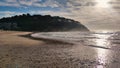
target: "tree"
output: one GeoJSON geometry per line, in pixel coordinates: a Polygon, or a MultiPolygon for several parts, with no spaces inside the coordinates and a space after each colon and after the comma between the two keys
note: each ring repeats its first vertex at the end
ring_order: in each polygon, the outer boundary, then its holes
{"type": "Polygon", "coordinates": [[[14,27],[14,26],[18,28],[12,28],[12,30],[16,30],[29,31],[63,31],[74,30],[72,29],[77,30],[83,30],[83,29],[87,31],[89,30],[83,25],[79,22],[75,21],[71,19],[68,19],[63,17],[55,16],[53,17],[49,15],[41,16],[43,15],[31,15],[28,13],[26,14],[18,15],[11,17],[4,18],[0,19],[0,23],[2,23],[6,22],[14,25],[11,26],[14,27]]]}

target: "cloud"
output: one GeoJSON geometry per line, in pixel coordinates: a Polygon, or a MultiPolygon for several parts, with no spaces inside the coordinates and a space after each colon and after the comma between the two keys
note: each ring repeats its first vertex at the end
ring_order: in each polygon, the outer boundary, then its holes
{"type": "MultiPolygon", "coordinates": [[[[112,0],[108,3],[112,6],[109,8],[100,8],[96,7],[97,3],[96,4],[95,0],[63,0],[65,1],[61,0],[5,0],[0,2],[0,6],[4,6],[19,7],[31,7],[31,6],[35,8],[40,8],[40,10],[32,10],[27,13],[34,14],[42,14],[44,15],[49,14],[55,16],[60,16],[68,18],[74,19],[81,22],[83,24],[87,26],[88,26],[88,28],[92,29],[96,28],[94,29],[100,29],[104,28],[113,29],[110,27],[114,27],[119,28],[120,26],[120,25],[116,25],[119,24],[120,19],[119,21],[120,11],[120,7],[119,7],[120,5],[118,1],[112,0]],[[60,10],[41,10],[41,6],[42,8],[46,7],[57,8],[60,10]],[[96,26],[98,27],[95,27],[96,26]]],[[[18,12],[11,12],[7,11],[5,12],[0,12],[3,16],[8,16],[18,14],[22,14],[18,12]]]]}
{"type": "Polygon", "coordinates": [[[19,15],[24,14],[20,12],[16,12],[6,11],[0,11],[0,18],[5,17],[10,17],[15,15],[19,15]]]}
{"type": "Polygon", "coordinates": [[[61,5],[55,0],[45,0],[44,2],[41,0],[5,0],[0,2],[0,6],[4,6],[17,7],[27,7],[25,6],[30,7],[32,6],[33,7],[49,7],[54,8],[55,7],[59,7],[61,5]]]}
{"type": "Polygon", "coordinates": [[[94,6],[96,5],[96,2],[93,0],[76,0],[72,1],[74,0],[70,0],[66,3],[68,3],[68,7],[69,5],[70,4],[74,6],[78,6],[81,7],[79,6],[83,7],[94,6]]]}
{"type": "Polygon", "coordinates": [[[5,2],[11,3],[15,2],[16,4],[17,0],[5,0],[5,2]]]}
{"type": "Polygon", "coordinates": [[[62,1],[58,0],[43,0],[45,1],[41,0],[4,0],[0,2],[0,6],[6,6],[19,7],[24,7],[26,6],[30,7],[28,6],[42,7],[53,7],[51,8],[58,7],[70,7],[74,6],[72,7],[79,6],[94,6],[95,4],[96,3],[92,1],[92,2],[89,0],[88,1],[86,0],[87,1],[81,0],[73,0],[75,1],[71,0],[66,0],[62,1]]]}
{"type": "Polygon", "coordinates": [[[33,6],[40,7],[52,7],[52,8],[56,7],[60,7],[60,5],[57,1],[53,0],[46,0],[44,3],[40,2],[39,1],[34,3],[33,6]]]}
{"type": "Polygon", "coordinates": [[[19,7],[20,5],[16,2],[14,0],[12,1],[6,1],[2,2],[1,0],[0,5],[1,6],[6,6],[15,7],[19,7]]]}

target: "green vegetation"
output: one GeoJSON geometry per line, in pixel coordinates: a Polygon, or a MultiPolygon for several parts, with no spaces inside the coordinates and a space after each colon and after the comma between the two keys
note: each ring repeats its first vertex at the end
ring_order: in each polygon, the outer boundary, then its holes
{"type": "Polygon", "coordinates": [[[4,18],[0,19],[0,29],[7,30],[12,30],[27,31],[69,31],[74,30],[78,31],[76,30],[85,31],[89,31],[86,27],[79,22],[77,21],[71,20],[73,19],[68,19],[61,17],[55,16],[53,17],[49,15],[43,15],[45,16],[39,15],[32,15],[28,14],[24,14],[22,15],[18,15],[11,17],[4,18]]]}

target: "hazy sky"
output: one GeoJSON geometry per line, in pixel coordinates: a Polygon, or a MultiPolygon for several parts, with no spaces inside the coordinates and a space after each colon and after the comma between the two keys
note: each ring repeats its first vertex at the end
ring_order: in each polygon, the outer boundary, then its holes
{"type": "Polygon", "coordinates": [[[0,0],[0,18],[5,17],[16,15],[23,14],[23,13],[38,14],[42,14],[44,15],[49,14],[53,16],[60,16],[73,19],[79,21],[83,24],[87,26],[90,30],[120,30],[120,0],[0,0]]]}

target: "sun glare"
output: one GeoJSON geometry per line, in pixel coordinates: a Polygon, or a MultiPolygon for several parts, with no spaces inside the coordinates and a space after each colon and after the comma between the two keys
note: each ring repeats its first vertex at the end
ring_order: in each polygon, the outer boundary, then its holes
{"type": "Polygon", "coordinates": [[[109,8],[110,6],[109,1],[111,0],[96,0],[97,5],[95,6],[98,7],[105,8],[109,8]]]}

